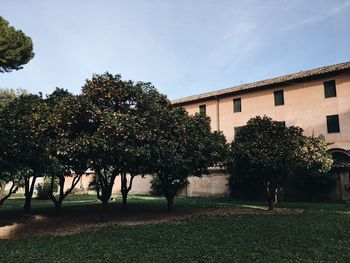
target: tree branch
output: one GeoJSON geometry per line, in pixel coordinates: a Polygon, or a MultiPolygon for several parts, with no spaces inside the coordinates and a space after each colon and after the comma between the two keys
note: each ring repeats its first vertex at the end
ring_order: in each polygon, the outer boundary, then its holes
{"type": "Polygon", "coordinates": [[[48,197],[52,200],[55,205],[59,202],[57,200],[53,193],[54,183],[54,176],[51,177],[51,182],[50,189],[48,195],[48,197]]]}
{"type": "Polygon", "coordinates": [[[30,187],[30,192],[29,192],[31,196],[33,193],[35,184],[37,176],[35,174],[32,179],[32,181],[30,187]]]}
{"type": "Polygon", "coordinates": [[[129,192],[131,190],[132,186],[133,180],[135,176],[134,174],[131,174],[130,183],[128,189],[127,187],[127,192],[129,192]]]}
{"type": "Polygon", "coordinates": [[[18,190],[18,186],[14,184],[16,183],[13,181],[12,180],[12,185],[10,189],[8,194],[2,198],[1,197],[0,204],[1,205],[14,193],[18,190]]]}
{"type": "Polygon", "coordinates": [[[64,193],[64,197],[66,197],[75,187],[80,180],[82,176],[82,174],[81,174],[77,176],[74,176],[73,180],[72,181],[71,187],[64,193]]]}

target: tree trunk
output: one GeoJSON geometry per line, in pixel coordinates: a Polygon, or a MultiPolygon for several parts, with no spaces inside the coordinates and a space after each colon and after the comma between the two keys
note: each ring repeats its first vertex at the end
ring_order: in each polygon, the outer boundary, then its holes
{"type": "Polygon", "coordinates": [[[270,199],[272,198],[268,198],[268,206],[269,210],[274,210],[274,205],[272,200],[270,199]]]}
{"type": "MultiPolygon", "coordinates": [[[[0,197],[0,206],[2,206],[5,201],[14,193],[18,190],[18,188],[14,181],[12,181],[12,185],[7,195],[3,196],[4,193],[2,193],[2,195],[0,197]]],[[[4,184],[5,186],[2,185],[3,188],[5,188],[6,184],[4,184]]]]}
{"type": "Polygon", "coordinates": [[[59,202],[54,203],[55,207],[58,211],[60,211],[62,206],[62,201],[57,201],[59,202]]]}
{"type": "Polygon", "coordinates": [[[48,195],[50,199],[51,199],[54,204],[56,209],[59,210],[61,209],[62,205],[62,203],[63,199],[61,198],[63,194],[63,190],[65,181],[65,176],[60,176],[58,177],[59,181],[59,195],[58,200],[55,196],[53,192],[54,186],[54,182],[55,178],[56,177],[52,176],[51,179],[50,191],[49,191],[48,195]]]}
{"type": "Polygon", "coordinates": [[[31,210],[31,203],[32,197],[34,190],[36,179],[38,177],[34,176],[33,175],[32,180],[29,179],[32,177],[25,177],[25,196],[24,211],[26,212],[30,212],[31,210]]]}
{"type": "Polygon", "coordinates": [[[173,210],[174,204],[174,195],[166,195],[165,198],[166,196],[167,204],[167,211],[170,212],[173,210]]]}
{"type": "Polygon", "coordinates": [[[119,176],[121,176],[121,184],[122,202],[122,209],[126,209],[127,207],[127,198],[128,194],[132,187],[132,183],[135,176],[136,175],[131,174],[130,177],[130,182],[128,187],[127,183],[128,185],[127,178],[127,174],[125,173],[123,173],[119,176]]]}
{"type": "Polygon", "coordinates": [[[123,191],[122,194],[122,209],[126,209],[127,207],[127,195],[129,194],[123,191]]]}
{"type": "Polygon", "coordinates": [[[272,182],[268,182],[266,183],[265,184],[266,190],[266,194],[268,202],[268,206],[269,210],[274,210],[274,208],[276,205],[278,201],[278,193],[279,187],[278,189],[277,185],[270,183],[272,182]]]}
{"type": "Polygon", "coordinates": [[[64,190],[65,181],[65,177],[69,175],[69,173],[66,174],[58,177],[59,179],[59,194],[58,198],[55,197],[53,192],[54,184],[54,176],[52,176],[50,190],[48,195],[51,200],[52,200],[54,204],[56,209],[59,210],[61,209],[63,201],[67,195],[69,195],[71,192],[75,187],[80,180],[82,175],[75,175],[73,179],[70,188],[65,191],[64,190]]]}
{"type": "Polygon", "coordinates": [[[29,213],[31,210],[31,197],[28,195],[25,196],[24,211],[29,213]]]}
{"type": "Polygon", "coordinates": [[[112,191],[116,175],[117,174],[111,175],[109,179],[108,178],[107,172],[103,171],[103,173],[102,174],[101,170],[97,170],[96,172],[98,180],[96,188],[97,196],[97,197],[102,203],[102,205],[104,208],[108,206],[108,202],[111,197],[112,193],[112,191]]]}
{"type": "Polygon", "coordinates": [[[106,208],[107,206],[108,208],[108,202],[109,198],[107,197],[103,197],[102,202],[102,207],[106,208]]]}

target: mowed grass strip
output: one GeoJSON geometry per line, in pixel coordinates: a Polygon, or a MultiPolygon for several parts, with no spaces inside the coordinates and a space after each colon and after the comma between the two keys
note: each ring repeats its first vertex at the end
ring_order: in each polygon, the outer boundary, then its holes
{"type": "MultiPolygon", "coordinates": [[[[113,226],[102,229],[64,237],[51,237],[30,238],[18,240],[0,240],[1,262],[130,262],[350,262],[350,205],[331,204],[281,203],[281,206],[306,209],[303,214],[295,215],[238,215],[215,217],[200,217],[176,223],[156,224],[132,226],[113,226]]],[[[176,203],[177,207],[188,207],[194,209],[198,207],[225,207],[258,206],[264,204],[259,202],[245,202],[219,198],[179,198],[176,203]]],[[[140,206],[152,209],[164,209],[165,202],[162,198],[131,197],[130,202],[131,210],[140,206]]],[[[68,203],[66,209],[74,209],[68,203]]]]}

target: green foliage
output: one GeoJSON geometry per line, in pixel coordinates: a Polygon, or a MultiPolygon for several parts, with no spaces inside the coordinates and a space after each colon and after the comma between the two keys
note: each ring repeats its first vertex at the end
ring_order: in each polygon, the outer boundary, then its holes
{"type": "Polygon", "coordinates": [[[44,176],[50,169],[52,163],[48,145],[48,141],[43,132],[46,121],[45,114],[47,110],[46,106],[41,97],[33,95],[22,95],[9,102],[0,112],[0,127],[2,136],[0,137],[1,144],[0,148],[1,154],[0,164],[2,173],[5,172],[13,177],[12,181],[19,177],[24,184],[26,200],[25,205],[25,209],[29,211],[30,207],[31,198],[33,194],[36,178],[44,176]]]}
{"type": "Polygon", "coordinates": [[[49,148],[52,164],[51,182],[58,180],[59,188],[58,195],[54,195],[51,191],[48,196],[53,202],[58,210],[60,209],[63,201],[76,186],[82,176],[88,168],[88,164],[90,159],[90,137],[96,126],[93,120],[92,115],[93,110],[91,104],[81,95],[76,96],[63,89],[55,88],[57,89],[44,100],[48,108],[48,112],[46,118],[47,120],[44,126],[45,135],[49,140],[49,148]],[[72,177],[72,184],[64,190],[65,182],[67,176],[72,177]]]}
{"type": "Polygon", "coordinates": [[[90,168],[96,172],[96,185],[98,196],[103,202],[107,202],[110,196],[114,180],[119,175],[121,179],[121,190],[123,197],[123,204],[125,204],[127,193],[131,190],[133,178],[137,175],[141,175],[149,173],[155,173],[161,183],[162,191],[171,203],[180,186],[184,184],[189,176],[200,176],[208,172],[208,167],[215,165],[221,165],[223,157],[228,150],[224,136],[217,132],[211,133],[209,119],[199,115],[191,116],[183,109],[174,109],[166,97],[158,93],[150,83],[126,81],[122,80],[120,75],[105,74],[99,75],[94,75],[92,79],[87,81],[83,88],[83,96],[94,106],[93,121],[97,125],[95,130],[89,138],[90,154],[90,168]],[[127,180],[129,174],[131,181],[127,180]]]}
{"type": "MultiPolygon", "coordinates": [[[[151,181],[151,194],[155,196],[163,196],[164,194],[163,190],[162,183],[158,176],[155,176],[151,181]]],[[[172,182],[174,185],[173,187],[177,189],[180,189],[184,187],[189,183],[187,179],[187,178],[180,180],[176,180],[172,182]]]]}
{"type": "MultiPolygon", "coordinates": [[[[51,178],[47,176],[45,176],[43,182],[38,184],[37,184],[36,188],[37,192],[37,198],[42,200],[46,200],[49,199],[49,195],[51,188],[51,178]]],[[[53,192],[57,192],[58,188],[58,186],[57,182],[54,182],[53,188],[53,192]]]]}
{"type": "Polygon", "coordinates": [[[32,173],[40,174],[44,174],[49,161],[49,157],[47,145],[47,141],[43,135],[42,127],[45,122],[45,119],[41,113],[46,112],[46,108],[41,98],[34,95],[23,95],[10,102],[0,113],[0,124],[3,131],[3,136],[6,147],[3,152],[5,157],[19,170],[26,170],[32,173]]]}
{"type": "Polygon", "coordinates": [[[22,65],[27,64],[34,56],[33,50],[33,46],[31,38],[27,36],[20,30],[16,30],[14,27],[10,26],[8,22],[0,16],[0,72],[10,72],[13,70],[18,70],[22,68],[22,65]]]}
{"type": "Polygon", "coordinates": [[[24,95],[29,93],[26,90],[22,89],[16,89],[18,90],[10,89],[6,89],[0,88],[0,110],[4,107],[10,102],[21,95],[24,95]]]}
{"type": "Polygon", "coordinates": [[[287,128],[284,123],[275,121],[265,116],[261,117],[258,116],[249,120],[246,126],[244,126],[236,136],[235,140],[231,145],[231,158],[227,165],[231,176],[229,183],[232,192],[237,181],[254,180],[261,183],[265,187],[270,209],[277,203],[277,198],[278,194],[288,179],[298,176],[315,176],[324,175],[330,170],[332,163],[332,158],[327,152],[327,146],[323,136],[315,137],[305,137],[301,128],[292,126],[287,128]]]}
{"type": "Polygon", "coordinates": [[[46,104],[49,106],[47,121],[45,124],[46,133],[50,140],[50,143],[52,154],[63,167],[64,171],[68,174],[71,170],[80,175],[84,173],[88,168],[88,162],[90,157],[89,146],[90,141],[89,140],[91,133],[97,129],[93,119],[93,110],[91,104],[82,96],[75,96],[64,90],[60,89],[56,89],[46,100],[46,104]]]}
{"type": "Polygon", "coordinates": [[[200,176],[208,173],[208,168],[222,163],[227,153],[227,146],[225,138],[220,132],[211,132],[210,124],[210,120],[204,116],[198,114],[194,116],[190,116],[183,108],[174,108],[165,105],[162,109],[157,112],[158,118],[153,123],[149,121],[148,125],[154,125],[151,130],[153,130],[152,157],[154,166],[154,170],[159,180],[159,185],[168,202],[168,210],[170,211],[173,206],[173,200],[180,187],[186,182],[189,176],[200,176]]]}
{"type": "MultiPolygon", "coordinates": [[[[90,168],[96,172],[96,186],[98,197],[105,205],[110,198],[115,178],[120,175],[121,183],[121,190],[123,197],[123,203],[126,207],[126,198],[129,191],[131,190],[133,178],[137,175],[141,175],[152,171],[151,160],[151,138],[153,135],[148,123],[153,121],[155,108],[159,106],[159,101],[165,100],[163,96],[158,93],[150,83],[126,81],[122,80],[120,75],[114,75],[107,73],[100,75],[94,75],[92,79],[87,81],[83,88],[83,92],[82,96],[88,100],[94,108],[92,120],[96,125],[96,130],[94,130],[89,138],[90,162],[90,168]],[[127,173],[130,175],[130,181],[128,181],[127,173]]],[[[165,101],[170,104],[168,100],[165,101]]]]}

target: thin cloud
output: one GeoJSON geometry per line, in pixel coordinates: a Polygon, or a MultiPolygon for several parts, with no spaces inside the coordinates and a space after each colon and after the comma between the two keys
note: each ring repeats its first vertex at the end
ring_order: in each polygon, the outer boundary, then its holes
{"type": "Polygon", "coordinates": [[[296,23],[289,25],[281,30],[283,32],[285,32],[290,31],[303,26],[311,24],[315,24],[323,21],[338,14],[338,13],[346,11],[347,8],[350,7],[350,1],[348,2],[346,2],[335,7],[330,10],[327,10],[327,13],[325,13],[318,15],[308,17],[296,23]]]}

